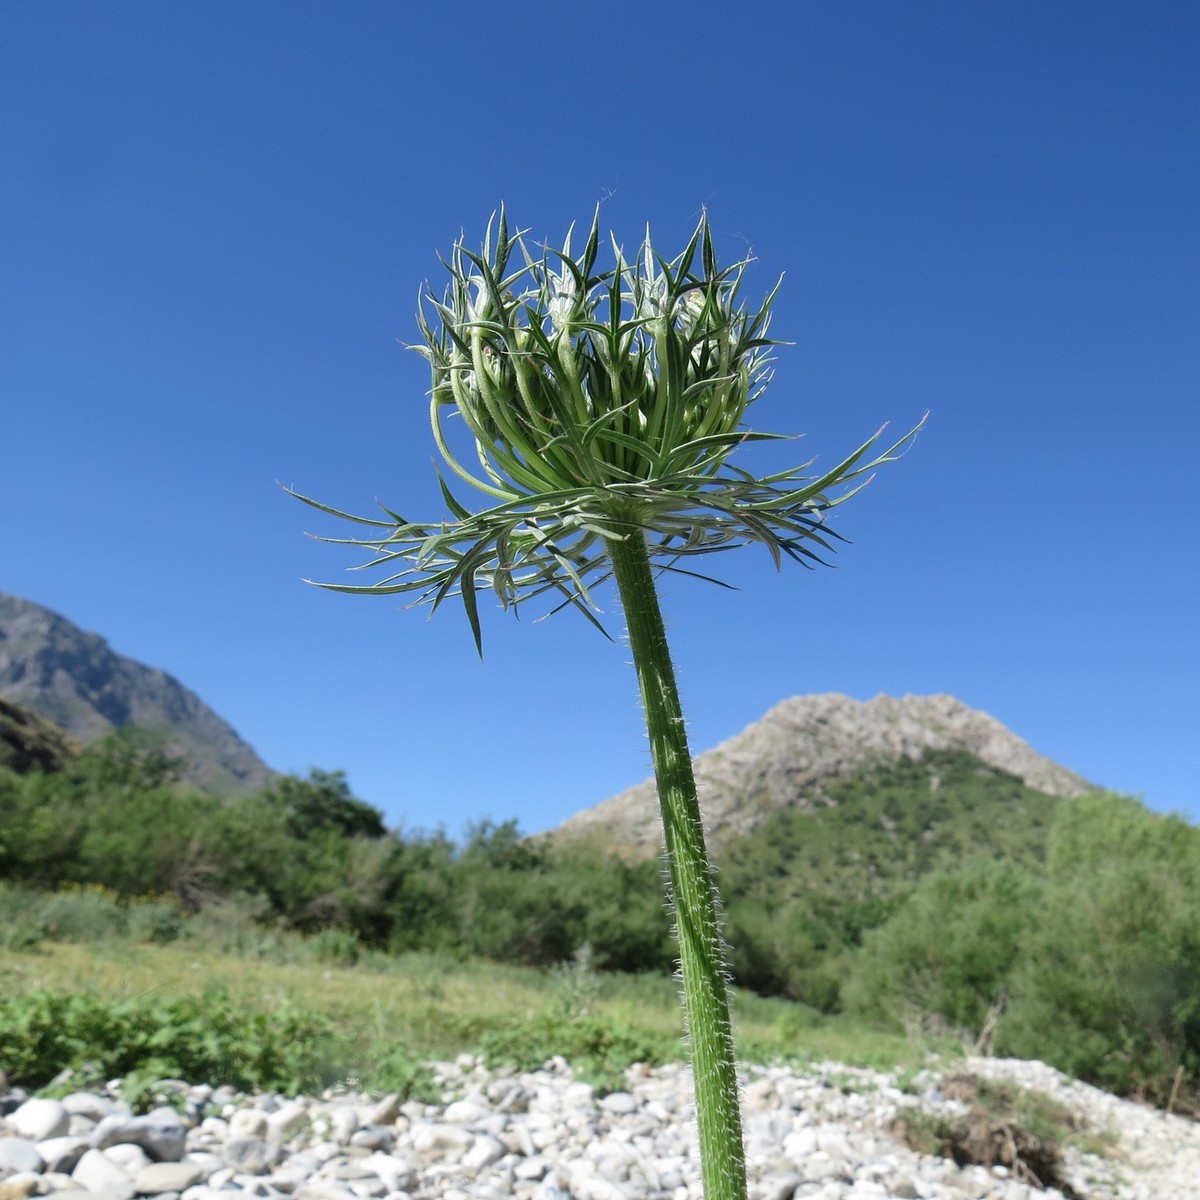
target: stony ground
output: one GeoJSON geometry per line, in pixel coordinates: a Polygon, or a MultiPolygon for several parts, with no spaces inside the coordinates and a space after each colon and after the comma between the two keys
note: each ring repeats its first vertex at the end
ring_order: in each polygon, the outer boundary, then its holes
{"type": "MultiPolygon", "coordinates": [[[[181,1200],[487,1200],[700,1200],[689,1073],[684,1067],[632,1068],[627,1090],[599,1097],[559,1060],[534,1073],[490,1072],[466,1057],[438,1067],[447,1100],[436,1105],[336,1092],[316,1099],[242,1095],[201,1085],[171,1084],[173,1103],[136,1117],[113,1094],[80,1092],[56,1102],[11,1092],[0,1099],[0,1200],[52,1194],[56,1200],[132,1200],[139,1195],[181,1200]]],[[[823,1063],[807,1068],[750,1068],[743,1093],[752,1194],[764,1200],[1030,1200],[1064,1194],[1035,1184],[1002,1167],[965,1166],[903,1147],[889,1131],[895,1117],[915,1108],[954,1116],[965,1107],[932,1071],[900,1083],[896,1076],[823,1063]]],[[[1064,1191],[1093,1200],[1200,1200],[1200,1126],[1076,1084],[1040,1063],[973,1058],[965,1070],[1039,1090],[1067,1105],[1092,1132],[1112,1134],[1117,1149],[1110,1158],[1068,1150],[1064,1191]]]]}

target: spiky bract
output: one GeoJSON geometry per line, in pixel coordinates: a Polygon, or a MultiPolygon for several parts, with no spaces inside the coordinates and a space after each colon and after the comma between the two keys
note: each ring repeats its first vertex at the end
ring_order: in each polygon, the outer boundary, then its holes
{"type": "Polygon", "coordinates": [[[522,232],[510,233],[504,210],[492,218],[479,254],[457,242],[447,263],[450,281],[441,300],[424,292],[419,320],[424,341],[415,347],[432,366],[431,421],[438,448],[453,473],[495,502],[473,513],[440,480],[451,521],[417,524],[383,508],[383,519],[357,517],[300,496],[313,506],[380,532],[355,539],[320,539],[368,548],[374,556],[358,569],[400,567],[372,585],[323,585],[343,592],[412,593],[435,607],[452,594],[463,600],[477,644],[481,641],[477,592],[491,588],[506,608],[548,593],[576,607],[598,626],[590,589],[612,574],[608,543],[640,528],[656,570],[683,571],[679,560],[751,542],[762,543],[779,565],[785,555],[809,565],[832,546],[824,515],[856,489],[844,488],[894,456],[911,435],[874,456],[878,433],[829,472],[809,475],[810,464],[760,478],[729,464],[730,453],[743,443],[780,437],[744,428],[745,411],[770,380],[768,324],[778,284],[752,312],[739,299],[748,258],[722,270],[717,263],[707,216],[702,217],[682,254],[669,262],[655,251],[648,232],[634,261],[612,240],[613,264],[597,271],[600,245],[598,211],[581,254],[572,255],[570,230],[562,246],[531,253],[522,232]],[[453,416],[462,419],[479,466],[466,467],[454,449],[453,416]]]}

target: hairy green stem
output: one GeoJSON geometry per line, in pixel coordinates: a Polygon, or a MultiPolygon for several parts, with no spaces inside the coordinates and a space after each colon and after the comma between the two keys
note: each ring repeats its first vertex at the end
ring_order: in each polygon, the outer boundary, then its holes
{"type": "Polygon", "coordinates": [[[707,853],[687,738],[665,630],[645,538],[640,528],[634,528],[623,540],[611,540],[608,546],[625,617],[646,720],[662,814],[682,979],[684,1008],[691,1049],[705,1200],[746,1200],[746,1174],[730,1010],[717,896],[707,853]]]}

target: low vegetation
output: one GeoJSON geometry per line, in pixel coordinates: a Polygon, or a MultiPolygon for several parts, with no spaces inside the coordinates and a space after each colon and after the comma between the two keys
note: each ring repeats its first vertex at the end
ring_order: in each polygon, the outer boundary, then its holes
{"type": "MultiPolygon", "coordinates": [[[[126,1073],[140,1079],[176,1076],[281,1090],[309,1090],[352,1079],[373,1090],[425,1095],[429,1082],[419,1063],[473,1052],[493,1064],[532,1069],[554,1055],[564,1055],[581,1076],[605,1090],[619,1087],[622,1070],[633,1062],[671,1062],[681,1057],[675,982],[667,976],[596,973],[585,951],[567,964],[543,970],[413,951],[396,955],[362,949],[351,963],[327,934],[303,935],[265,928],[228,906],[181,918],[170,943],[140,940],[156,923],[161,901],[121,901],[101,888],[81,888],[46,896],[9,887],[0,890],[5,908],[53,906],[60,919],[57,932],[0,952],[0,1063],[12,1083],[41,1088],[66,1068],[73,1072],[69,1086],[126,1073]]],[[[835,1059],[870,1067],[918,1066],[929,1051],[954,1052],[950,1039],[915,1041],[844,1016],[826,1016],[784,999],[739,996],[739,1042],[746,1061],[835,1059]]]]}
{"type": "Polygon", "coordinates": [[[327,1018],[281,1003],[262,1013],[231,1005],[226,995],[218,991],[166,999],[146,996],[117,1001],[99,999],[91,994],[40,989],[29,994],[0,998],[0,1040],[5,1046],[4,1069],[12,1084],[40,1087],[58,1080],[70,1090],[102,1084],[112,1078],[124,1078],[128,1084],[172,1078],[207,1081],[241,1088],[297,1092],[319,1080],[322,1059],[333,1047],[333,1029],[327,1018]]]}
{"type": "MultiPolygon", "coordinates": [[[[513,823],[479,825],[458,844],[441,831],[397,835],[332,772],[282,780],[256,794],[220,801],[178,784],[179,766],[146,737],[125,733],[67,760],[58,771],[0,769],[0,1069],[40,1084],[66,1066],[112,1070],[117,1047],[48,1043],[17,1063],[7,1031],[70,994],[113,1005],[195,1003],[236,1021],[280,1016],[313,1022],[289,1040],[312,1054],[240,1067],[245,1081],[358,1077],[395,1090],[419,1085],[414,1063],[467,1050],[523,1065],[568,1051],[595,1081],[610,1085],[626,1060],[679,1057],[673,959],[657,863],[623,863],[597,847],[525,841],[513,823]]],[[[967,1045],[1044,1061],[1114,1091],[1191,1112],[1200,1093],[1200,829],[1111,794],[1056,800],[963,756],[935,755],[841,784],[814,814],[787,812],[724,850],[722,860],[743,1058],[827,1057],[880,1066],[915,1063],[929,1046],[967,1045]]],[[[95,1028],[83,999],[77,1019],[95,1028]]]]}

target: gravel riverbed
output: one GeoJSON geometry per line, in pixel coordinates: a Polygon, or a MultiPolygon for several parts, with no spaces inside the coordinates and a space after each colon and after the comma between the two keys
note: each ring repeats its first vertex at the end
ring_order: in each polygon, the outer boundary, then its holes
{"type": "MultiPolygon", "coordinates": [[[[468,1056],[436,1067],[446,1099],[435,1105],[337,1092],[314,1098],[253,1095],[180,1082],[166,1085],[176,1101],[138,1117],[111,1092],[79,1092],[59,1100],[30,1098],[15,1090],[0,1099],[0,1200],[54,1195],[55,1200],[239,1200],[684,1200],[701,1200],[690,1075],[686,1067],[630,1068],[626,1090],[599,1096],[559,1059],[534,1072],[491,1071],[468,1056]]],[[[900,1085],[897,1075],[828,1064],[749,1068],[743,1076],[745,1134],[753,1197],[770,1200],[1023,1200],[1064,1194],[1023,1181],[1002,1167],[965,1166],[906,1148],[887,1130],[896,1116],[913,1107],[955,1116],[963,1106],[941,1091],[942,1077],[928,1070],[900,1085]]],[[[1078,1114],[1087,1129],[1111,1135],[1117,1148],[1105,1158],[1070,1148],[1064,1163],[1068,1188],[1088,1200],[1200,1200],[1200,1124],[1116,1098],[1071,1080],[1041,1063],[974,1058],[953,1068],[1043,1091],[1078,1114]]]]}

